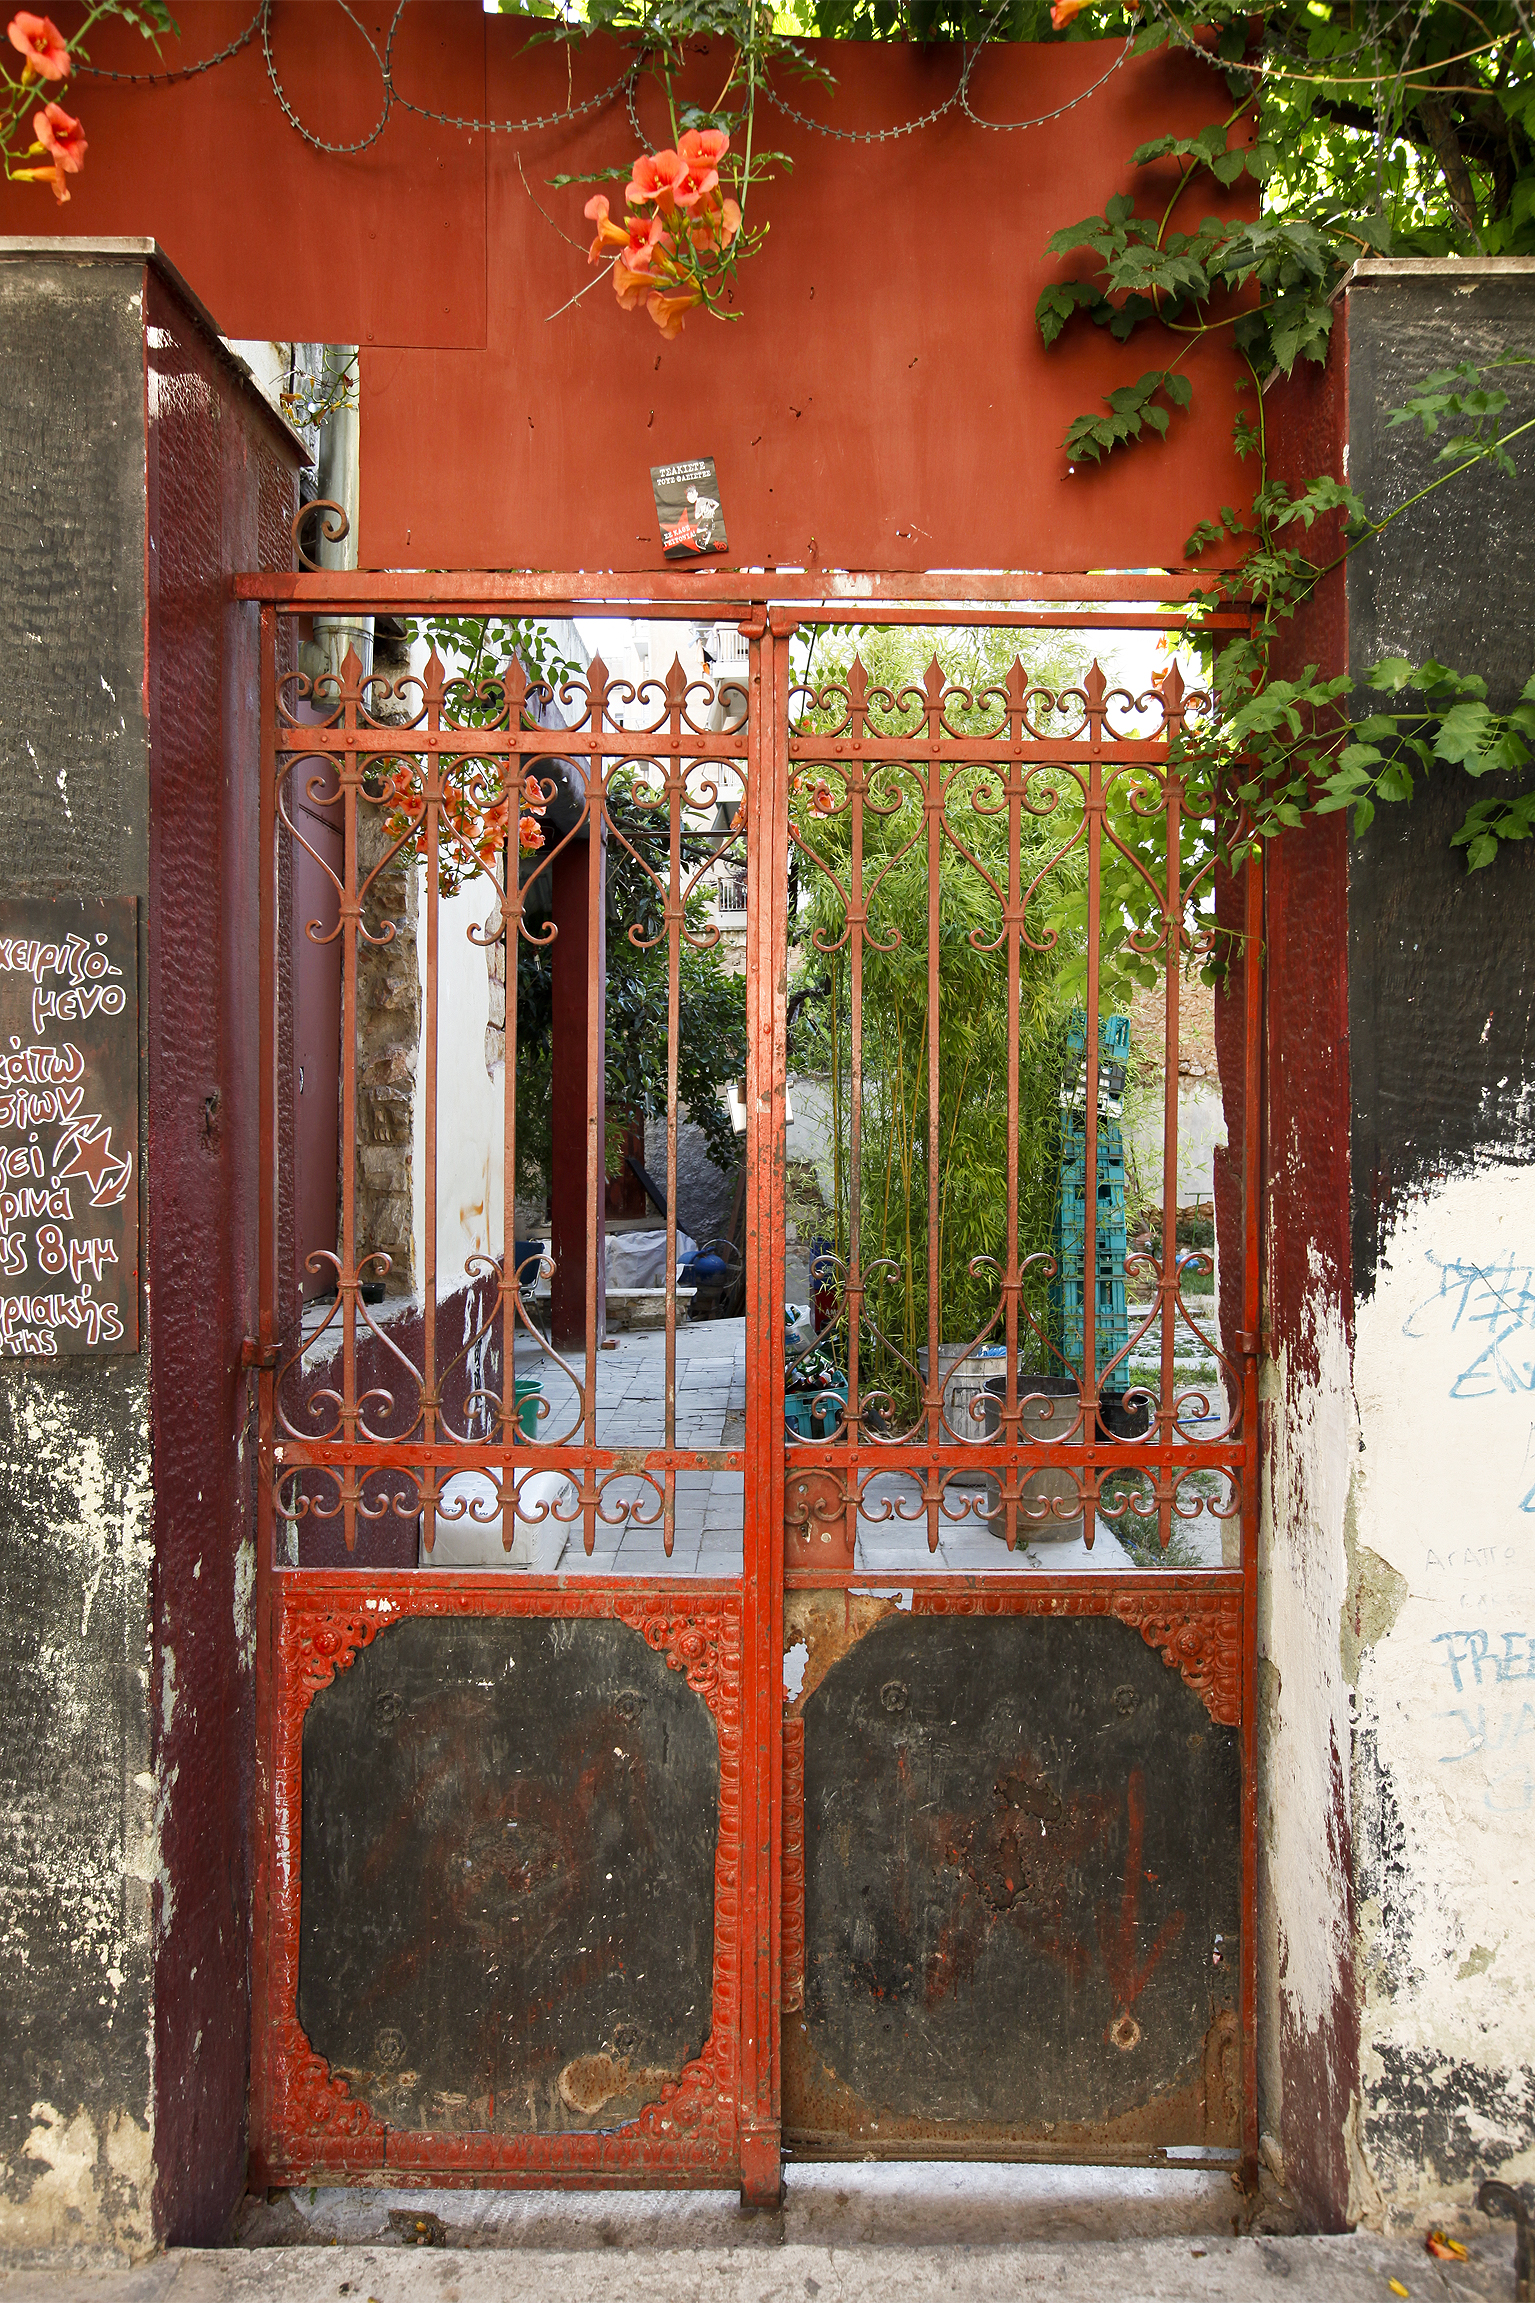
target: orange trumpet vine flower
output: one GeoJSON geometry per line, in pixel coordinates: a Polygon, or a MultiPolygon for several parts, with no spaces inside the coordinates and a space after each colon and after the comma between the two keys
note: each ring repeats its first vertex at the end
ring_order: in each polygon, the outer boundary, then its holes
{"type": "Polygon", "coordinates": [[[56,165],[45,167],[11,170],[11,181],[46,183],[52,187],[57,202],[65,205],[71,198],[62,170],[56,165]]]}
{"type": "Polygon", "coordinates": [[[10,43],[25,59],[23,78],[34,77],[56,82],[68,78],[71,68],[70,52],[64,38],[49,18],[19,11],[8,24],[7,33],[10,43]]]}
{"type": "Polygon", "coordinates": [[[1064,30],[1089,2],[1089,0],[1056,0],[1051,10],[1051,23],[1056,30],[1064,30]]]}
{"type": "Polygon", "coordinates": [[[630,182],[626,189],[626,201],[632,206],[655,200],[660,215],[671,215],[676,201],[677,187],[689,179],[688,163],[675,151],[666,150],[652,155],[641,154],[634,162],[630,182]]]}
{"type": "Polygon", "coordinates": [[[71,175],[82,172],[88,147],[80,121],[67,113],[57,103],[49,102],[44,109],[34,114],[32,124],[36,142],[33,149],[48,153],[56,166],[71,175]]]}
{"type": "Polygon", "coordinates": [[[702,301],[702,291],[696,286],[690,284],[673,290],[652,292],[647,299],[647,309],[665,338],[674,340],[680,333],[687,314],[702,301]]]}
{"type": "Polygon", "coordinates": [[[718,163],[729,147],[729,135],[723,131],[689,129],[679,138],[678,153],[696,171],[717,167],[718,163]]]}

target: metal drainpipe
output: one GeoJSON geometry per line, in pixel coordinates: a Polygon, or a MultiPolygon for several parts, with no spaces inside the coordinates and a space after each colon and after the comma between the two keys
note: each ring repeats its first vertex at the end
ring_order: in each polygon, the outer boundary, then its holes
{"type": "MultiPolygon", "coordinates": [[[[355,569],[357,565],[360,463],[360,414],[357,405],[343,405],[331,411],[322,421],[317,462],[318,496],[340,504],[349,520],[348,534],[339,544],[325,541],[317,518],[318,564],[327,569],[355,569]]],[[[315,616],[314,633],[323,655],[325,672],[339,675],[348,647],[356,651],[366,678],[372,671],[374,633],[372,616],[315,616]]],[[[337,345],[327,348],[325,366],[326,381],[351,373],[355,400],[359,346],[337,345]]]]}

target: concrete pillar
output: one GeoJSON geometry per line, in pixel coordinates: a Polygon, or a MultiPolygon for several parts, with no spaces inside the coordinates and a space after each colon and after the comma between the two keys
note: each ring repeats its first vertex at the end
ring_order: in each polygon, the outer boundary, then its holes
{"type": "Polygon", "coordinates": [[[254,1391],[240,1349],[255,1329],[257,1162],[257,631],[254,612],[230,608],[226,579],[236,570],[287,563],[301,450],[151,241],[0,242],[0,539],[0,894],[137,902],[139,1348],[107,1358],[0,1359],[0,2130],[0,2260],[148,2252],[159,2240],[216,2241],[243,2186],[249,2034],[250,1805],[253,1761],[254,1391]]]}

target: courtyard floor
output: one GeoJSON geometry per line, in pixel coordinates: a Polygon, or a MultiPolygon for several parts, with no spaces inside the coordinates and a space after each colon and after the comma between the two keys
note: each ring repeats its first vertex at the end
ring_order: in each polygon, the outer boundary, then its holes
{"type": "MultiPolygon", "coordinates": [[[[975,1573],[1088,1570],[1136,1573],[1142,1567],[1099,1514],[1091,1549],[1083,1538],[1023,1542],[1013,1552],[988,1528],[980,1489],[960,1490],[970,1508],[942,1519],[937,1553],[929,1552],[925,1517],[910,1519],[916,1491],[911,1481],[893,1475],[876,1477],[866,1490],[856,1536],[855,1569],[867,1573],[930,1572],[975,1573]]],[[[677,1475],[673,1555],[666,1559],[656,1490],[638,1479],[613,1482],[608,1491],[611,1524],[598,1523],[591,1557],[583,1563],[581,1529],[574,1528],[559,1566],[564,1571],[732,1576],[743,1572],[744,1475],[730,1470],[677,1475]]],[[[744,1319],[681,1323],[676,1338],[676,1446],[693,1449],[741,1448],[745,1442],[746,1383],[744,1319]]],[[[597,1358],[597,1443],[614,1447],[661,1446],[665,1439],[665,1336],[659,1331],[620,1332],[597,1358]]],[[[538,1425],[541,1440],[566,1436],[577,1416],[577,1393],[547,1352],[520,1337],[516,1355],[518,1377],[538,1375],[549,1409],[538,1425]]],[[[1222,1561],[1221,1521],[1205,1515],[1176,1531],[1167,1566],[1219,1566],[1222,1561]]],[[[1180,1369],[1180,1385],[1209,1378],[1180,1369]]],[[[1210,1404],[1220,1409],[1218,1386],[1210,1404]]]]}

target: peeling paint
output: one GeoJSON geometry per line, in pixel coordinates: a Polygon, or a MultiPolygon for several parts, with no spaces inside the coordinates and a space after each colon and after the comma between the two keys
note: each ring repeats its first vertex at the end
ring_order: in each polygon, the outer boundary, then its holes
{"type": "Polygon", "coordinates": [[[1535,2145],[1535,1642],[1535,1173],[1488,1165],[1404,1204],[1378,1263],[1374,1296],[1360,1307],[1354,1367],[1359,1421],[1351,1502],[1361,1568],[1350,1593],[1354,1621],[1372,1631],[1358,1642],[1354,1774],[1357,1810],[1364,2152],[1387,2207],[1401,2207],[1497,2172],[1517,2180],[1535,2145]]]}
{"type": "Polygon", "coordinates": [[[1349,1717],[1338,1632],[1348,1586],[1345,1520],[1354,1429],[1347,1335],[1336,1283],[1312,1247],[1298,1349],[1281,1344],[1263,1374],[1266,1426],[1259,1613],[1259,1892],[1260,2104],[1288,2167],[1308,2167],[1307,2194],[1320,2200],[1343,2189],[1342,2140],[1325,2134],[1324,2080],[1351,2058],[1351,2040],[1343,2040],[1351,1991],[1349,1717]]]}
{"type": "Polygon", "coordinates": [[[120,2253],[135,2261],[151,2253],[153,2243],[148,2206],[152,2181],[151,2140],[147,2103],[142,2120],[118,2110],[99,2122],[84,2108],[67,2117],[45,2100],[32,2104],[30,2125],[15,2182],[7,2178],[3,2229],[8,2257],[23,2263],[29,2255],[59,2261],[95,2259],[103,2252],[120,2253]]]}
{"type": "Polygon", "coordinates": [[[233,1603],[236,1650],[243,1668],[250,1671],[254,1666],[256,1626],[255,1600],[256,1578],[256,1556],[254,1538],[247,1537],[242,1541],[235,1558],[233,1603]]]}

